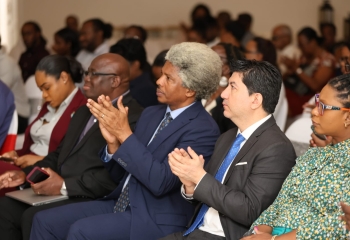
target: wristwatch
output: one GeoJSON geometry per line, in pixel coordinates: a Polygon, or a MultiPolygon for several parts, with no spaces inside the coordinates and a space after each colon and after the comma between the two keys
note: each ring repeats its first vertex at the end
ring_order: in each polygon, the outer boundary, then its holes
{"type": "Polygon", "coordinates": [[[299,67],[296,69],[296,73],[299,75],[304,71],[299,67]]]}

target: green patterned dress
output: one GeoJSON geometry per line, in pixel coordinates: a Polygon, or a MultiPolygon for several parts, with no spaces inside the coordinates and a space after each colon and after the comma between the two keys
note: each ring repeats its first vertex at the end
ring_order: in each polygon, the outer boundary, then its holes
{"type": "Polygon", "coordinates": [[[350,138],[348,140],[322,148],[311,148],[303,155],[296,159],[296,164],[285,181],[278,196],[272,205],[266,210],[261,215],[253,224],[252,227],[263,224],[273,227],[283,227],[297,230],[297,239],[345,239],[348,233],[343,227],[343,222],[337,218],[343,213],[338,205],[340,201],[350,203],[350,138]]]}

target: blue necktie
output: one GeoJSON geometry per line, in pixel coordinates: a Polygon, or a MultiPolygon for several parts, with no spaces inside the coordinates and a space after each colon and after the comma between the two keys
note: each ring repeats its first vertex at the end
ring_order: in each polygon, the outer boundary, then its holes
{"type": "MultiPolygon", "coordinates": [[[[125,186],[120,195],[114,207],[114,213],[119,212],[124,212],[129,204],[129,182],[125,185],[125,186]]],[[[167,112],[164,119],[163,119],[156,132],[152,140],[156,137],[161,130],[162,130],[173,120],[170,114],[170,112],[167,112]]]]}
{"type": "MultiPolygon", "coordinates": [[[[240,134],[238,134],[234,142],[225,158],[217,172],[214,178],[220,182],[222,182],[225,173],[231,164],[238,153],[240,148],[240,144],[246,139],[240,134]]],[[[203,220],[205,215],[209,208],[209,206],[203,203],[195,220],[188,230],[184,233],[184,237],[192,232],[197,228],[203,224],[203,220]]]]}

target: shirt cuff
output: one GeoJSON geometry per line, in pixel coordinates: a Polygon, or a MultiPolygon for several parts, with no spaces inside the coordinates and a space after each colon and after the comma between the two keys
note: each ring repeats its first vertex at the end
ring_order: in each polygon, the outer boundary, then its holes
{"type": "Polygon", "coordinates": [[[186,194],[185,191],[183,183],[181,186],[181,193],[183,197],[187,200],[193,200],[193,194],[186,194]]]}
{"type": "Polygon", "coordinates": [[[106,163],[108,162],[112,159],[113,155],[114,154],[109,154],[107,149],[107,145],[105,148],[105,152],[103,157],[102,155],[102,161],[106,163]]]}
{"type": "Polygon", "coordinates": [[[63,182],[60,192],[63,196],[68,196],[68,193],[66,187],[65,182],[63,182]]]}
{"type": "MultiPolygon", "coordinates": [[[[186,194],[185,191],[183,183],[181,186],[181,193],[183,197],[187,200],[193,200],[194,198],[193,199],[193,194],[186,194]]],[[[203,178],[207,173],[205,173],[202,177],[198,183],[195,187],[194,190],[195,191],[197,187],[203,178]]]]}

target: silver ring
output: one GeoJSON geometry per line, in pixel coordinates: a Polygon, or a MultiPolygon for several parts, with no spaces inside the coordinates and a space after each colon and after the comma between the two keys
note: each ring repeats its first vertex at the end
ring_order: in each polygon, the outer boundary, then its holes
{"type": "Polygon", "coordinates": [[[105,115],[103,113],[101,116],[102,120],[105,115]]]}

